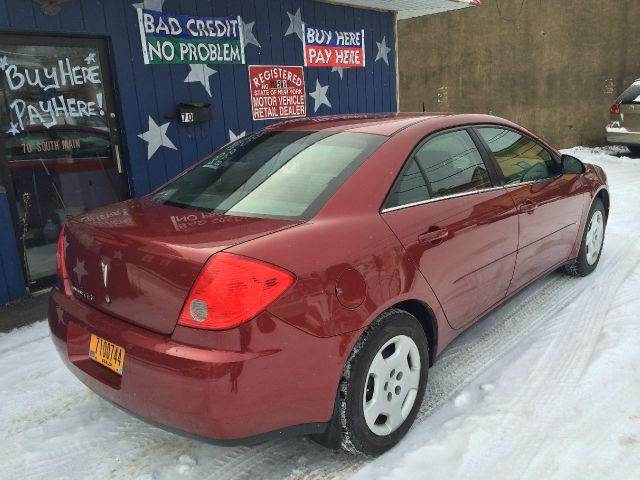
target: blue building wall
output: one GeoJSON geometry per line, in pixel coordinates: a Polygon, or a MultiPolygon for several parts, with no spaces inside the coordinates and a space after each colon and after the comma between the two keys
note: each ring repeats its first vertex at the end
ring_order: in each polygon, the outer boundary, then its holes
{"type": "Polygon", "coordinates": [[[307,112],[308,116],[348,113],[396,111],[396,94],[394,18],[392,14],[346,7],[306,0],[166,0],[162,9],[167,12],[212,16],[240,15],[245,23],[255,22],[253,33],[261,47],[250,44],[245,48],[246,65],[209,65],[218,72],[210,77],[211,98],[200,83],[186,83],[189,65],[144,65],[136,11],[131,0],[68,0],[60,4],[61,10],[57,16],[44,16],[36,2],[28,0],[0,0],[0,30],[44,34],[105,36],[109,39],[117,95],[128,154],[130,182],[135,196],[144,195],[229,140],[229,129],[235,133],[252,131],[273,122],[252,120],[247,65],[303,65],[303,44],[295,34],[285,35],[290,23],[288,13],[295,14],[299,7],[303,21],[314,25],[347,30],[365,29],[366,68],[344,69],[342,78],[330,68],[304,68],[307,92],[314,90],[317,79],[323,86],[330,85],[327,94],[332,107],[322,106],[314,113],[314,101],[307,95],[307,112]],[[212,103],[213,119],[202,127],[186,127],[163,117],[167,113],[174,113],[176,104],[182,102],[201,102],[212,103]],[[147,144],[137,136],[147,131],[149,115],[158,125],[170,121],[167,134],[178,150],[161,148],[147,161],[147,144]],[[384,38],[391,49],[388,66],[382,59],[376,61],[377,44],[384,38]]]}
{"type": "MultiPolygon", "coordinates": [[[[252,32],[260,46],[250,44],[245,47],[246,65],[208,65],[218,72],[210,77],[211,97],[200,82],[184,82],[190,70],[189,65],[144,65],[143,60],[135,0],[67,0],[59,4],[61,11],[53,16],[42,14],[40,3],[29,0],[0,0],[0,33],[101,37],[107,39],[116,94],[116,104],[119,111],[130,184],[133,196],[144,195],[231,139],[230,133],[250,132],[275,121],[252,121],[247,65],[303,65],[303,45],[296,34],[285,35],[290,25],[290,17],[299,9],[303,21],[318,27],[348,30],[365,30],[365,68],[343,69],[342,74],[329,68],[305,68],[307,116],[351,113],[396,111],[395,31],[393,14],[347,7],[307,0],[145,0],[145,9],[160,5],[162,10],[169,13],[205,16],[241,16],[244,23],[255,22],[252,32]],[[199,102],[212,103],[213,119],[205,124],[187,127],[178,123],[176,119],[166,119],[165,114],[175,114],[176,104],[182,102],[199,102]],[[177,150],[161,147],[151,158],[147,159],[147,143],[138,136],[149,129],[149,116],[159,125],[169,122],[167,135],[177,150]],[[314,113],[314,100],[307,94],[315,89],[316,82],[329,87],[327,94],[331,107],[323,105],[314,113]],[[384,40],[391,50],[388,54],[388,63],[378,56],[378,43],[384,40]]],[[[0,246],[3,256],[11,255],[3,241],[0,246]]],[[[0,228],[11,224],[0,216],[0,228]]]]}

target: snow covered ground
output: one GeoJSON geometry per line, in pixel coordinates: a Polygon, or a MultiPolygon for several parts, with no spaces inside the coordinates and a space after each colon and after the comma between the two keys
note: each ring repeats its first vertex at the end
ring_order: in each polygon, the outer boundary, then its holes
{"type": "Polygon", "coordinates": [[[0,479],[127,478],[140,479],[213,478],[217,480],[243,478],[352,478],[517,479],[640,479],[640,183],[640,159],[627,158],[624,148],[589,149],[577,148],[568,151],[581,159],[602,165],[608,173],[612,196],[611,214],[600,265],[593,275],[580,280],[557,273],[546,276],[467,331],[447,349],[430,372],[428,391],[417,422],[401,444],[375,461],[332,452],[301,438],[274,441],[254,447],[221,448],[173,435],[132,418],[91,393],[64,368],[50,342],[45,321],[0,336],[0,479]]]}

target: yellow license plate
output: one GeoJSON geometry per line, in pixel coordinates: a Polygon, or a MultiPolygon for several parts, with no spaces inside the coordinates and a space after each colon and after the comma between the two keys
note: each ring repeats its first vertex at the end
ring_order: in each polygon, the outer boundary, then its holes
{"type": "Polygon", "coordinates": [[[105,366],[120,375],[122,375],[125,353],[125,349],[97,336],[92,334],[91,336],[89,354],[89,358],[105,366]]]}

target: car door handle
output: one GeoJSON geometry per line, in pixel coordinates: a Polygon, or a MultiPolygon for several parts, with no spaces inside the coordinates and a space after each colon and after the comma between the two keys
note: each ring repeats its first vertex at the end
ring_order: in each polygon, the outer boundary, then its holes
{"type": "Polygon", "coordinates": [[[519,212],[524,213],[532,214],[534,212],[538,205],[534,202],[530,200],[527,200],[519,204],[518,208],[519,212]]]}
{"type": "Polygon", "coordinates": [[[443,240],[447,237],[449,233],[447,229],[439,228],[435,227],[426,232],[419,235],[418,238],[419,243],[426,244],[436,244],[443,240]]]}

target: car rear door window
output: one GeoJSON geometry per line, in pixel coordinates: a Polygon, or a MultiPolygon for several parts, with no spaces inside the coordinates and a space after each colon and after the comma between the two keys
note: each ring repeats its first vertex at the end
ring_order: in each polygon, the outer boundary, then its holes
{"type": "Polygon", "coordinates": [[[391,191],[383,208],[394,208],[446,196],[462,194],[484,189],[492,186],[490,178],[482,158],[468,132],[463,130],[439,134],[420,146],[405,166],[391,191]]]}
{"type": "Polygon", "coordinates": [[[412,158],[405,167],[403,172],[398,179],[389,197],[385,207],[388,208],[416,203],[424,201],[430,198],[430,196],[425,177],[420,170],[416,161],[412,158]]]}
{"type": "Polygon", "coordinates": [[[481,127],[476,129],[495,157],[499,172],[504,177],[507,184],[511,184],[542,180],[555,177],[562,172],[559,163],[550,152],[533,140],[512,130],[494,127],[481,127]]]}
{"type": "Polygon", "coordinates": [[[427,141],[415,154],[415,159],[420,169],[427,179],[432,198],[464,193],[492,187],[490,178],[482,158],[468,132],[464,130],[459,130],[452,132],[441,134],[427,141]]]}

